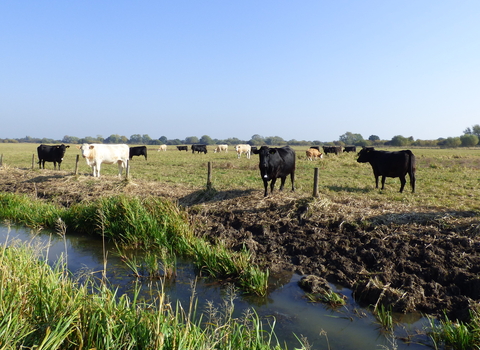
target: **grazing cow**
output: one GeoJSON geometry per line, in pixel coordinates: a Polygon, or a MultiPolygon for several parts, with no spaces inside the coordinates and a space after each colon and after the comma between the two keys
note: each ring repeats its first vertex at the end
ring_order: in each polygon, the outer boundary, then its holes
{"type": "Polygon", "coordinates": [[[402,192],[406,183],[406,174],[409,174],[413,194],[415,191],[415,173],[416,167],[414,154],[409,150],[398,151],[394,152],[382,151],[378,151],[368,148],[363,148],[358,154],[357,162],[364,163],[370,163],[374,173],[376,184],[376,188],[378,188],[378,180],[379,176],[382,176],[382,186],[381,188],[383,191],[386,177],[393,177],[391,178],[399,177],[401,182],[400,193],[402,192]]]}
{"type": "Polygon", "coordinates": [[[145,158],[146,161],[147,159],[147,147],[145,146],[138,146],[134,147],[130,147],[129,152],[129,158],[130,160],[134,157],[132,156],[139,156],[143,155],[145,158]]]}
{"type": "Polygon", "coordinates": [[[85,143],[81,146],[77,146],[81,151],[83,156],[86,160],[87,164],[92,167],[94,177],[100,177],[100,168],[102,163],[110,164],[117,163],[120,177],[124,168],[126,168],[129,157],[129,147],[125,144],[89,144],[85,143]]]}
{"type": "Polygon", "coordinates": [[[237,158],[241,158],[241,154],[245,153],[247,159],[250,159],[251,153],[251,146],[248,144],[238,144],[240,145],[236,145],[235,149],[237,153],[237,158]]]}
{"type": "Polygon", "coordinates": [[[312,161],[317,158],[323,158],[323,154],[317,149],[315,148],[311,148],[307,150],[306,151],[306,156],[308,160],[312,161]]]}
{"type": "Polygon", "coordinates": [[[341,153],[342,153],[342,147],[340,146],[323,146],[323,150],[325,154],[332,153],[336,154],[337,155],[341,153]]]}
{"type": "Polygon", "coordinates": [[[60,167],[67,148],[70,147],[69,145],[65,146],[64,144],[51,146],[42,144],[37,147],[37,153],[39,161],[38,160],[39,168],[45,169],[45,162],[54,162],[54,168],[56,171],[56,165],[58,162],[58,170],[60,170],[60,167]]]}
{"type": "Polygon", "coordinates": [[[283,190],[286,178],[289,174],[292,185],[292,191],[295,190],[294,185],[295,163],[296,156],[294,150],[288,146],[277,148],[270,148],[267,146],[262,146],[261,148],[254,151],[255,154],[259,154],[259,167],[264,186],[264,196],[267,196],[268,192],[268,181],[271,181],[270,188],[270,192],[273,192],[275,183],[277,178],[281,178],[281,184],[279,190],[283,190]]]}
{"type": "Polygon", "coordinates": [[[202,153],[206,154],[207,152],[207,145],[203,144],[193,144],[195,145],[191,145],[192,154],[196,151],[198,153],[204,152],[202,153]]]}
{"type": "Polygon", "coordinates": [[[158,151],[165,151],[167,150],[167,146],[166,144],[162,144],[161,146],[160,144],[158,151]]]}
{"type": "Polygon", "coordinates": [[[217,146],[214,151],[214,153],[220,152],[219,153],[223,151],[226,153],[228,153],[228,145],[224,144],[220,144],[222,145],[217,145],[217,146]]]}
{"type": "Polygon", "coordinates": [[[344,148],[344,152],[352,152],[356,153],[356,146],[345,146],[344,148]]]}
{"type": "Polygon", "coordinates": [[[183,151],[183,150],[188,152],[188,146],[177,146],[177,148],[179,151],[183,151]]]}

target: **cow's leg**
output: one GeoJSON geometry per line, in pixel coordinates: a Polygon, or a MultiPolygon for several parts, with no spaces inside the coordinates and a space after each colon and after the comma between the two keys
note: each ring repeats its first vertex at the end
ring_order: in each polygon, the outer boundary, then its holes
{"type": "Polygon", "coordinates": [[[290,175],[291,182],[292,186],[292,191],[295,191],[294,181],[295,179],[295,175],[293,171],[290,175]]]}
{"type": "Polygon", "coordinates": [[[268,194],[268,180],[264,179],[263,178],[264,188],[264,196],[265,198],[268,194]]]}
{"type": "Polygon", "coordinates": [[[273,178],[271,181],[270,188],[270,192],[273,193],[274,191],[274,187],[276,182],[276,178],[273,178]]]}
{"type": "Polygon", "coordinates": [[[414,173],[409,173],[411,186],[412,190],[412,193],[416,192],[415,191],[415,184],[416,180],[415,175],[414,173]]]}
{"type": "Polygon", "coordinates": [[[118,175],[120,178],[123,172],[124,167],[125,169],[124,162],[122,160],[118,160],[120,161],[117,161],[118,167],[118,175]]]}
{"type": "Polygon", "coordinates": [[[403,176],[398,177],[400,178],[401,185],[400,189],[400,193],[402,193],[404,189],[405,183],[406,185],[406,180],[405,175],[403,176]]]}
{"type": "Polygon", "coordinates": [[[382,186],[381,189],[384,190],[385,183],[386,177],[387,176],[382,176],[382,178],[381,182],[382,186]]]}
{"type": "Polygon", "coordinates": [[[378,189],[379,175],[375,175],[375,180],[376,188],[378,189]]]}
{"type": "Polygon", "coordinates": [[[281,180],[281,184],[279,190],[280,191],[282,191],[283,190],[286,179],[286,175],[285,177],[282,177],[281,180]]]}

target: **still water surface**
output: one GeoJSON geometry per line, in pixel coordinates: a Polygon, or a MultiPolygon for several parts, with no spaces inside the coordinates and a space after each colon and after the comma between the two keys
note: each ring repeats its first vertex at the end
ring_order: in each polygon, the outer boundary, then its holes
{"type": "MultiPolygon", "coordinates": [[[[428,348],[417,342],[428,342],[426,337],[417,335],[427,323],[417,315],[403,316],[400,323],[396,328],[395,336],[402,337],[413,336],[414,343],[407,343],[397,338],[395,345],[391,345],[391,337],[386,337],[368,310],[357,304],[353,299],[350,290],[332,286],[334,290],[348,297],[347,306],[333,311],[321,304],[308,302],[298,284],[301,276],[294,274],[286,274],[281,276],[276,276],[275,282],[276,288],[265,298],[238,295],[235,301],[235,315],[240,316],[246,308],[253,308],[260,317],[272,320],[275,316],[276,323],[275,332],[281,342],[286,342],[289,349],[299,348],[297,337],[305,336],[313,349],[349,350],[370,349],[404,349],[415,350],[428,348]]],[[[86,270],[95,272],[100,277],[104,268],[103,245],[101,240],[82,235],[67,234],[65,242],[58,234],[47,231],[36,233],[21,227],[8,227],[0,225],[0,244],[14,240],[41,242],[50,248],[44,250],[48,260],[53,263],[67,251],[68,269],[73,273],[86,270]]],[[[198,310],[205,310],[208,301],[221,308],[226,292],[224,288],[196,276],[192,265],[184,261],[177,261],[177,276],[174,282],[164,286],[164,291],[174,305],[178,299],[184,308],[188,306],[192,293],[192,283],[196,280],[195,293],[198,304],[198,310]]],[[[120,294],[131,292],[136,281],[128,268],[115,253],[115,247],[106,243],[107,254],[106,275],[114,288],[118,288],[120,294]]],[[[148,298],[151,282],[142,282],[144,297],[148,298]]]]}

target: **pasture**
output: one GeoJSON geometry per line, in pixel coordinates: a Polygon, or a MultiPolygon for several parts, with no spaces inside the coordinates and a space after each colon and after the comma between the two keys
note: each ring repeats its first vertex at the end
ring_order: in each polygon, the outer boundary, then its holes
{"type": "MultiPolygon", "coordinates": [[[[376,189],[371,165],[356,163],[356,153],[344,153],[340,155],[329,154],[316,161],[308,161],[305,155],[306,147],[293,147],[297,153],[296,172],[296,198],[312,196],[314,168],[319,168],[319,198],[327,198],[338,203],[346,203],[350,201],[359,207],[363,201],[369,207],[386,203],[392,204],[396,203],[409,207],[409,211],[449,210],[478,211],[480,207],[478,199],[480,195],[480,149],[438,149],[410,148],[416,156],[417,166],[417,192],[412,195],[408,177],[404,194],[399,193],[400,183],[398,178],[387,178],[385,191],[376,189]]],[[[258,168],[258,155],[253,155],[248,160],[244,155],[238,160],[233,146],[229,147],[229,153],[213,153],[214,145],[208,147],[208,154],[178,151],[175,146],[169,146],[166,152],[157,152],[158,146],[148,146],[148,162],[142,157],[134,157],[130,162],[130,179],[156,182],[160,186],[173,186],[186,191],[198,191],[206,187],[208,162],[212,162],[212,187],[227,197],[230,191],[245,191],[261,194],[263,187],[258,168]]],[[[36,153],[37,144],[0,144],[0,153],[3,157],[3,167],[32,169],[32,154],[36,157],[33,171],[40,173],[45,170],[38,169],[36,153]]],[[[60,174],[68,175],[74,173],[76,156],[80,155],[78,167],[79,176],[91,176],[91,170],[74,144],[67,150],[60,174]]],[[[117,166],[104,164],[101,171],[103,181],[117,176],[117,166]]],[[[290,177],[286,181],[285,195],[290,195],[290,177]]],[[[46,163],[46,170],[53,170],[53,163],[46,163]]],[[[400,150],[393,148],[382,148],[386,150],[400,150]]],[[[279,179],[274,189],[278,190],[279,179]]]]}

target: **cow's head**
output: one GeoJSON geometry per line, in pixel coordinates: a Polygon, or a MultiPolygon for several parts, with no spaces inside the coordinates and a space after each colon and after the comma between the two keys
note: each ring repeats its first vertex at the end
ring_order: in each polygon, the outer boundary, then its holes
{"type": "Polygon", "coordinates": [[[373,153],[374,149],[372,148],[364,148],[357,154],[358,156],[357,162],[362,163],[366,163],[370,161],[371,160],[371,156],[373,153]]]}
{"type": "Polygon", "coordinates": [[[267,146],[263,146],[259,149],[256,149],[252,151],[254,154],[258,154],[259,156],[259,166],[261,173],[262,178],[269,180],[269,174],[270,162],[271,156],[277,153],[277,149],[275,148],[270,148],[267,146]]]}

